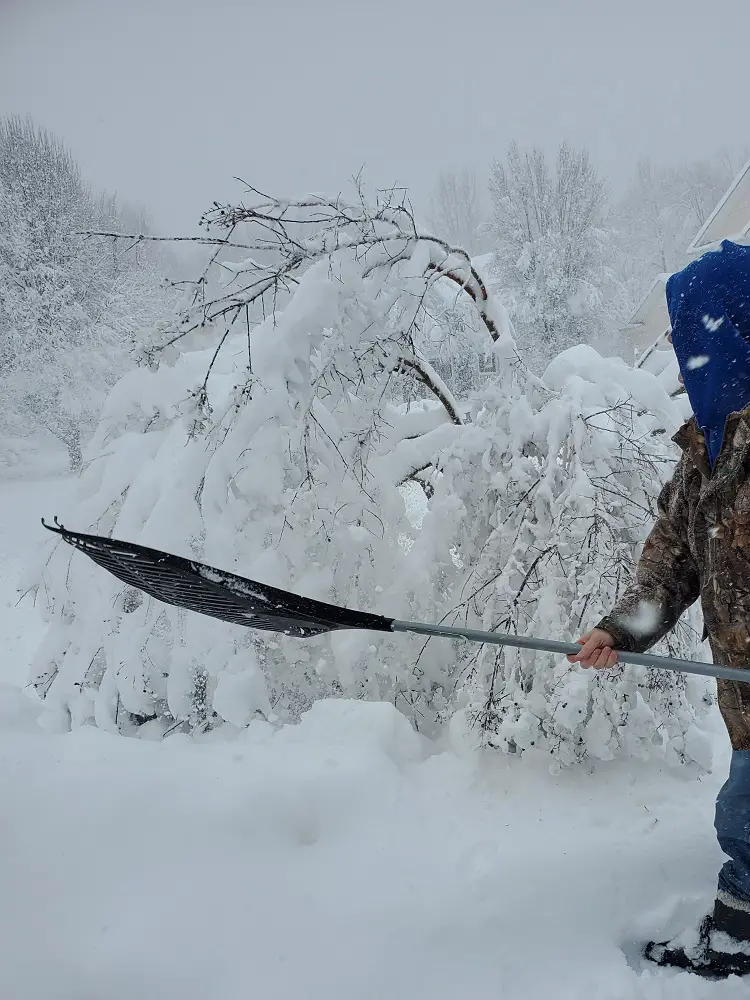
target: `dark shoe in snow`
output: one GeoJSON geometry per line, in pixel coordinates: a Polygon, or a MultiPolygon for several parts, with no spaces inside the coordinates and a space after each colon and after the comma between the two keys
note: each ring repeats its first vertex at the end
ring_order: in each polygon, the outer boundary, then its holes
{"type": "Polygon", "coordinates": [[[733,975],[740,976],[750,975],[750,907],[737,900],[738,906],[729,905],[724,899],[733,899],[722,894],[723,899],[716,899],[713,913],[706,916],[698,929],[686,932],[668,942],[650,942],[644,949],[644,957],[658,966],[688,971],[708,979],[723,979],[733,975]]]}

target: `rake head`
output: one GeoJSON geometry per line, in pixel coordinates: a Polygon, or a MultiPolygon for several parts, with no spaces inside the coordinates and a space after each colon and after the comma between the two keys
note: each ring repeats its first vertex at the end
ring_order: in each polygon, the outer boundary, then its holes
{"type": "Polygon", "coordinates": [[[67,543],[83,552],[118,579],[162,602],[235,624],[304,638],[340,629],[392,630],[392,620],[378,615],[355,611],[299,596],[207,565],[133,543],[67,530],[56,518],[53,526],[42,520],[44,527],[57,534],[67,543]]]}

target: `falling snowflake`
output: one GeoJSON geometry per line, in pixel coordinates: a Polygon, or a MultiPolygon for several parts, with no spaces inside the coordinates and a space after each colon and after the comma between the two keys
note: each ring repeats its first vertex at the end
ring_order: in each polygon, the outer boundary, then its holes
{"type": "Polygon", "coordinates": [[[710,362],[710,358],[708,355],[701,355],[697,356],[693,356],[689,358],[686,364],[687,370],[692,371],[703,367],[710,362]]]}
{"type": "Polygon", "coordinates": [[[705,328],[710,332],[716,332],[723,323],[724,317],[716,319],[711,318],[708,314],[703,316],[703,323],[705,328]]]}

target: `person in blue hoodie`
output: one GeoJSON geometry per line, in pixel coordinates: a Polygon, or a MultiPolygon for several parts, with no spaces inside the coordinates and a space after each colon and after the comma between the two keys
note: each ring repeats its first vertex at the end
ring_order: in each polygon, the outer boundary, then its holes
{"type": "Polygon", "coordinates": [[[672,478],[659,495],[658,516],[643,549],[634,580],[609,614],[591,631],[580,638],[581,651],[570,660],[587,667],[606,668],[617,663],[617,650],[644,651],[666,634],[690,605],[700,598],[706,632],[715,662],[748,670],[748,683],[718,680],[718,701],[733,748],[730,774],[717,799],[715,826],[720,846],[728,859],[720,871],[714,907],[694,933],[669,942],[650,942],[644,955],[657,964],[686,969],[710,978],[750,974],[750,248],[728,241],[708,252],[669,278],[666,288],[672,343],[694,415],[674,437],[682,453],[672,478]]]}

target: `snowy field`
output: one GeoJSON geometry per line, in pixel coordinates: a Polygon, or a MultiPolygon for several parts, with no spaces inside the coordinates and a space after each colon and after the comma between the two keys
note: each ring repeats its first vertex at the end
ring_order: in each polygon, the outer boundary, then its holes
{"type": "Polygon", "coordinates": [[[16,575],[40,537],[39,515],[54,515],[65,481],[0,483],[0,632],[3,650],[0,695],[0,999],[5,1000],[371,1000],[493,998],[505,1000],[670,1000],[747,997],[747,985],[737,980],[713,984],[675,973],[638,969],[628,944],[642,936],[669,930],[688,912],[708,905],[721,856],[712,837],[712,802],[726,766],[725,736],[716,724],[716,772],[705,778],[643,766],[599,765],[593,774],[579,768],[551,778],[544,759],[517,761],[469,752],[458,731],[443,747],[425,745],[390,706],[343,702],[320,703],[299,725],[275,733],[255,722],[236,743],[194,742],[177,734],[160,743],[122,739],[88,728],[60,737],[37,726],[38,705],[19,687],[42,626],[34,607],[14,604],[16,575]]]}

